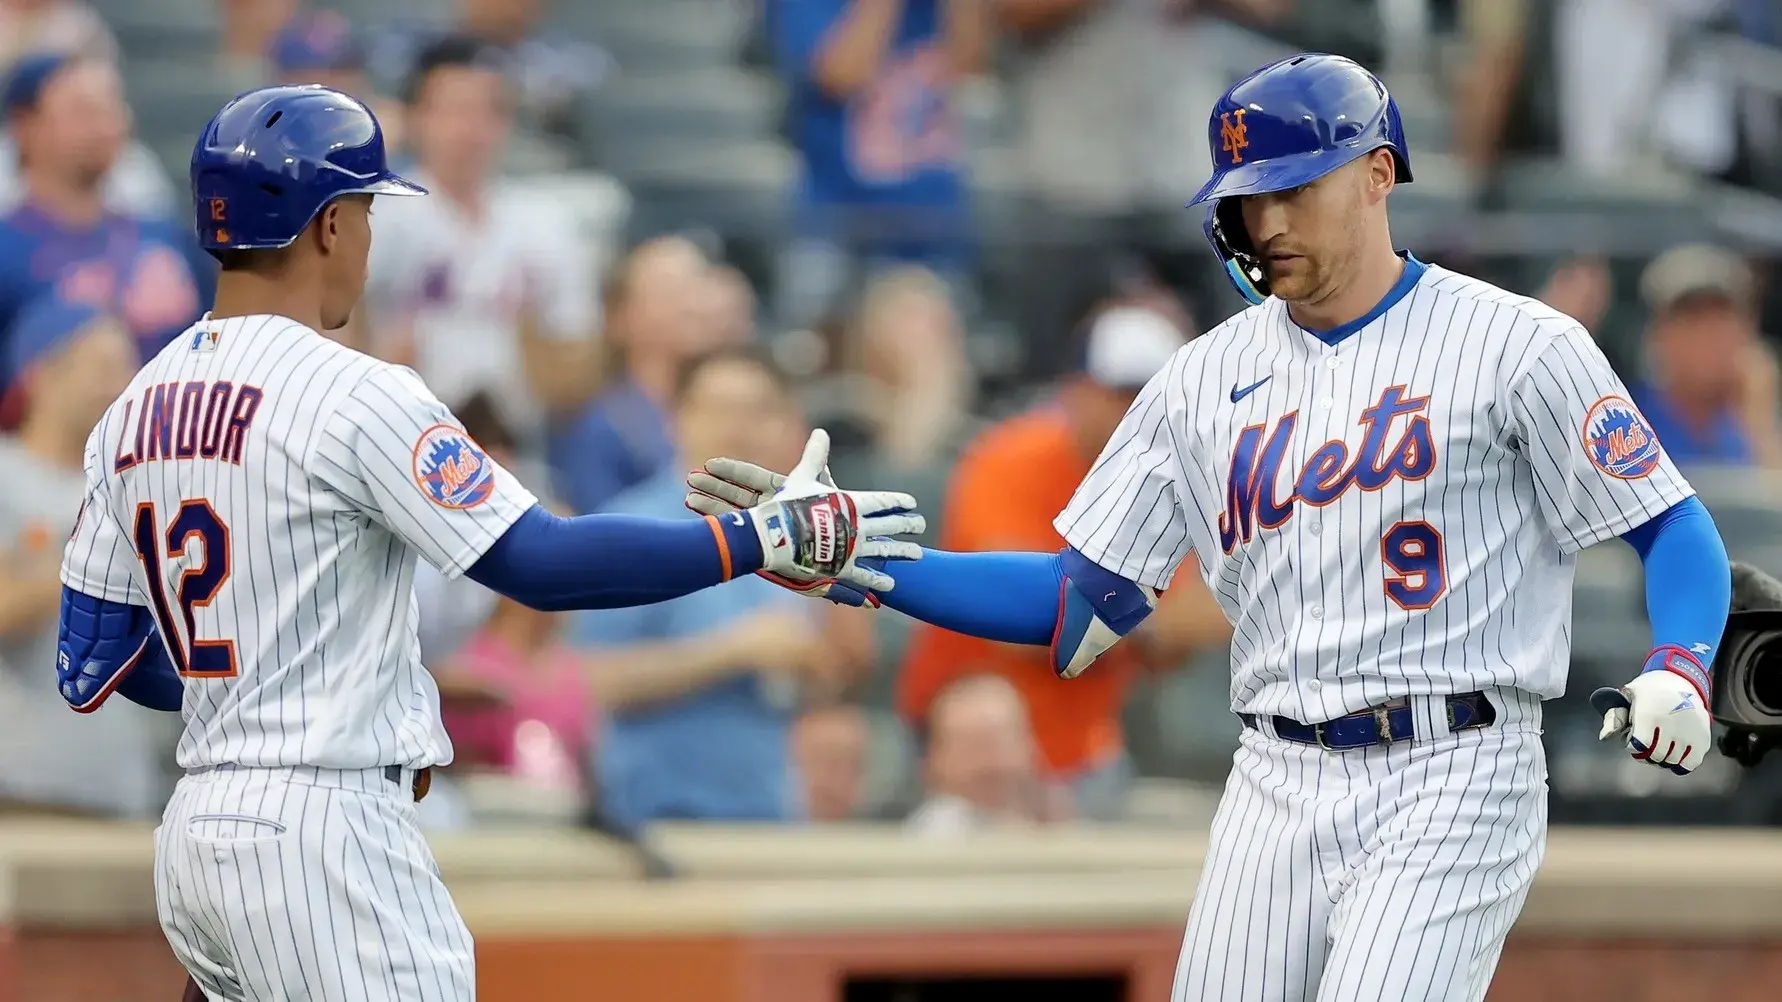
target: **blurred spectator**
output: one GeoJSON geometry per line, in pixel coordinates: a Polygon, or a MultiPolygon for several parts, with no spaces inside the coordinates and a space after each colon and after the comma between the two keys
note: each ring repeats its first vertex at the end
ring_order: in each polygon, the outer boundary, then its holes
{"type": "Polygon", "coordinates": [[[923,835],[950,835],[993,827],[1031,825],[1054,819],[1038,774],[1033,738],[1020,691],[1002,676],[974,675],[953,680],[936,696],[927,733],[924,771],[927,796],[906,821],[911,829],[923,835]]]}
{"type": "Polygon", "coordinates": [[[230,89],[245,90],[264,85],[270,76],[269,54],[275,37],[297,12],[300,0],[219,0],[222,37],[217,69],[230,89]]]}
{"type": "Polygon", "coordinates": [[[860,708],[854,704],[838,703],[813,709],[800,716],[793,729],[793,764],[803,782],[803,798],[807,819],[814,822],[843,821],[856,817],[861,808],[869,742],[868,724],[860,708]]]}
{"type": "Polygon", "coordinates": [[[1717,0],[1560,0],[1555,32],[1561,149],[1572,168],[1602,179],[1621,176],[1661,155],[1678,165],[1708,174],[1721,174],[1732,165],[1737,152],[1736,104],[1733,88],[1700,60],[1683,59],[1686,38],[1722,12],[1717,0]]]}
{"type": "Polygon", "coordinates": [[[498,62],[481,42],[459,36],[437,42],[421,55],[408,91],[408,128],[418,163],[410,176],[430,189],[431,197],[379,203],[365,311],[375,353],[413,366],[448,406],[456,406],[479,390],[486,390],[526,453],[542,452],[545,423],[549,415],[573,412],[593,389],[596,306],[590,287],[595,276],[592,249],[563,208],[531,192],[525,184],[496,176],[509,133],[512,92],[498,62]]]}
{"type": "MultiPolygon", "coordinates": [[[[1218,37],[1203,30],[1205,19],[1221,15],[1264,26],[1279,22],[1294,5],[1284,0],[994,0],[999,20],[1017,42],[1009,90],[1021,109],[1014,153],[1022,187],[1040,205],[1024,217],[1015,320],[1029,349],[1025,369],[1032,378],[1053,378],[1068,372],[1073,323],[1087,304],[1106,295],[1110,266],[1135,245],[1153,250],[1175,242],[1157,235],[1158,218],[1174,220],[1208,173],[1206,113],[1239,71],[1218,37]]],[[[1200,273],[1220,296],[1227,292],[1204,253],[1187,260],[1188,276],[1200,273]]]]}
{"type": "Polygon", "coordinates": [[[1459,63],[1453,97],[1454,141],[1464,163],[1473,171],[1475,180],[1482,180],[1495,165],[1506,134],[1510,110],[1518,91],[1529,28],[1529,0],[1458,0],[1461,33],[1466,51],[1459,63]]]}
{"type": "Polygon", "coordinates": [[[447,728],[455,750],[454,768],[479,765],[535,787],[564,791],[584,789],[582,769],[593,747],[594,708],[581,656],[561,640],[568,615],[534,610],[510,599],[500,598],[482,628],[437,672],[447,728]]]}
{"type": "Polygon", "coordinates": [[[960,267],[970,231],[963,139],[952,92],[960,77],[978,72],[985,63],[990,31],[987,0],[779,0],[771,16],[782,72],[788,84],[791,139],[803,162],[793,195],[794,242],[786,254],[779,282],[781,320],[808,326],[833,307],[861,264],[870,268],[887,261],[919,261],[945,271],[960,267]]]}
{"type": "Polygon", "coordinates": [[[1751,464],[1782,469],[1782,428],[1779,424],[1777,363],[1772,350],[1764,344],[1756,325],[1756,292],[1753,274],[1745,262],[1724,249],[1705,245],[1685,245],[1671,249],[1649,264],[1640,278],[1641,294],[1652,316],[1645,337],[1647,379],[1629,386],[1634,398],[1673,460],[1680,464],[1701,463],[1751,464]]]}
{"type": "Polygon", "coordinates": [[[19,315],[6,348],[8,368],[16,372],[25,414],[17,435],[0,438],[0,458],[15,480],[0,499],[0,810],[46,807],[104,815],[148,817],[159,807],[158,742],[171,734],[156,720],[178,721],[114,697],[100,717],[72,714],[56,692],[52,669],[57,654],[61,543],[70,535],[85,493],[83,455],[86,438],[110,402],[125,388],[138,366],[129,331],[97,309],[47,296],[33,302],[19,315]]]}
{"type": "Polygon", "coordinates": [[[688,360],[722,345],[736,344],[743,331],[714,319],[710,263],[698,246],[680,237],[660,237],[639,245],[615,265],[604,286],[603,362],[599,367],[604,384],[581,412],[553,426],[548,451],[556,493],[580,513],[596,510],[621,491],[650,477],[675,455],[666,410],[680,370],[688,360]]]}
{"type": "MultiPolygon", "coordinates": [[[[856,668],[822,630],[825,606],[754,577],[649,606],[578,613],[576,639],[587,646],[594,692],[608,715],[595,761],[597,795],[606,819],[627,831],[653,819],[790,820],[801,816],[802,787],[790,749],[790,730],[803,691],[812,688],[827,696],[856,668]]],[[[650,517],[695,518],[684,506],[684,470],[714,456],[732,456],[771,465],[789,462],[787,426],[798,421],[790,395],[771,364],[748,348],[727,348],[702,357],[686,367],[672,398],[680,460],[615,498],[605,511],[650,517]]]]}
{"type": "Polygon", "coordinates": [[[485,43],[500,59],[516,86],[517,109],[524,124],[560,133],[575,132],[572,120],[578,98],[598,87],[615,69],[611,56],[596,44],[571,38],[539,25],[550,0],[462,0],[450,22],[410,20],[378,26],[370,47],[370,65],[385,86],[395,88],[423,50],[443,35],[452,34],[474,37],[485,43]]]}
{"type": "Polygon", "coordinates": [[[47,292],[106,308],[125,324],[146,358],[197,319],[214,283],[215,264],[199,253],[188,216],[180,226],[125,217],[106,208],[102,187],[129,135],[130,118],[116,69],[97,59],[45,55],[22,60],[8,80],[1,101],[18,150],[25,195],[23,202],[0,216],[0,332],[10,326],[25,303],[47,292]]]}
{"type": "Polygon", "coordinates": [[[757,303],[753,286],[745,275],[733,265],[722,264],[714,266],[710,274],[709,293],[706,299],[713,340],[721,344],[738,344],[755,340],[757,303]]]}
{"type": "MultiPolygon", "coordinates": [[[[949,487],[939,548],[968,551],[999,550],[1057,551],[1066,545],[1053,524],[1141,388],[1185,341],[1181,331],[1160,314],[1145,308],[1122,306],[1105,310],[1088,325],[1085,370],[1067,382],[1051,402],[992,427],[966,449],[949,487]]],[[[1183,572],[1141,629],[1103,656],[1089,672],[1067,683],[1055,677],[1044,649],[995,643],[926,626],[916,628],[899,683],[901,709],[909,720],[933,727],[937,695],[963,676],[990,673],[1007,678],[1024,699],[1048,780],[1071,786],[1076,813],[1103,819],[1118,814],[1132,769],[1125,756],[1121,719],[1131,682],[1141,666],[1174,667],[1191,651],[1226,642],[1230,629],[1196,574],[1183,572]]]]}
{"type": "Polygon", "coordinates": [[[337,11],[298,12],[278,32],[270,46],[275,82],[286,84],[320,84],[353,96],[373,109],[384,132],[387,146],[396,150],[404,145],[401,108],[379,96],[366,78],[365,51],[347,19],[337,11]]]}
{"type": "MultiPolygon", "coordinates": [[[[494,610],[498,596],[467,577],[448,579],[429,563],[420,560],[415,573],[415,588],[418,605],[418,635],[423,661],[429,665],[444,665],[486,621],[494,610]]],[[[511,470],[515,467],[517,444],[512,433],[502,421],[487,394],[479,392],[453,411],[464,429],[494,461],[511,470]]]]}
{"type": "Polygon", "coordinates": [[[1562,262],[1553,272],[1535,298],[1574,319],[1595,337],[1600,335],[1600,325],[1609,308],[1613,295],[1612,276],[1606,263],[1600,257],[1582,256],[1562,262]]]}
{"type": "MultiPolygon", "coordinates": [[[[829,385],[831,401],[824,407],[859,425],[878,461],[906,469],[930,468],[952,455],[967,427],[974,379],[965,351],[964,333],[944,283],[923,267],[907,266],[876,276],[866,290],[854,322],[834,346],[845,364],[839,378],[829,385]]],[[[839,447],[846,444],[845,425],[839,447]]]]}
{"type": "Polygon", "coordinates": [[[117,57],[117,44],[103,20],[90,6],[80,0],[0,0],[0,76],[9,73],[16,62],[28,53],[52,53],[87,56],[109,61],[117,57]]]}

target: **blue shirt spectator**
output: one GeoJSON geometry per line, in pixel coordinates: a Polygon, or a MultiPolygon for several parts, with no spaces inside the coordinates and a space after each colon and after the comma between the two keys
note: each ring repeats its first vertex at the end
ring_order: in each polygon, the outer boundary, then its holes
{"type": "Polygon", "coordinates": [[[623,491],[659,472],[676,454],[668,428],[668,420],[661,407],[636,383],[628,380],[602,392],[582,412],[553,431],[548,440],[547,457],[552,469],[554,490],[576,512],[596,511],[623,491]]]}
{"type": "Polygon", "coordinates": [[[981,55],[983,15],[976,0],[777,0],[770,13],[780,63],[790,89],[789,128],[804,165],[795,193],[795,218],[802,235],[825,237],[872,256],[932,262],[950,260],[967,234],[966,174],[961,124],[950,94],[959,73],[974,70],[981,55]]]}
{"type": "MultiPolygon", "coordinates": [[[[595,755],[596,792],[605,817],[627,831],[657,819],[788,821],[803,815],[792,778],[790,735],[794,707],[791,694],[765,674],[737,662],[748,657],[749,642],[765,648],[770,631],[751,629],[751,623],[778,623],[775,612],[797,617],[809,602],[762,579],[750,577],[650,606],[579,612],[571,637],[578,646],[607,649],[614,658],[643,658],[688,642],[712,655],[711,678],[683,692],[608,710],[595,755]]],[[[684,471],[673,466],[618,496],[603,510],[654,517],[698,517],[684,508],[684,471]]]]}
{"type": "MultiPolygon", "coordinates": [[[[45,293],[106,309],[127,327],[144,357],[156,351],[199,317],[214,282],[215,264],[203,256],[192,236],[165,222],[134,219],[104,207],[103,182],[128,138],[128,117],[116,71],[107,63],[80,57],[41,55],[22,59],[6,81],[0,101],[18,148],[25,199],[0,217],[0,332],[9,329],[24,306],[45,293]]],[[[12,374],[0,373],[9,385],[12,374]]]]}
{"type": "Polygon", "coordinates": [[[1757,329],[1755,279],[1748,265],[1734,253],[1709,245],[1680,245],[1655,258],[1641,274],[1641,293],[1651,313],[1643,344],[1648,379],[1630,385],[1630,393],[1670,455],[1679,464],[1748,465],[1782,469],[1782,407],[1777,400],[1777,363],[1757,329]]]}
{"type": "Polygon", "coordinates": [[[579,513],[596,511],[621,490],[641,482],[675,457],[675,447],[666,406],[687,362],[714,349],[751,336],[749,328],[729,321],[713,307],[727,289],[726,269],[715,266],[696,245],[680,237],[661,237],[639,244],[612,268],[602,295],[604,366],[609,383],[576,411],[554,422],[548,434],[547,450],[555,493],[579,513]]]}
{"type": "MultiPolygon", "coordinates": [[[[585,648],[596,696],[609,716],[593,753],[596,794],[607,820],[626,830],[664,818],[746,821],[794,820],[804,816],[790,745],[793,719],[803,696],[845,670],[846,658],[821,630],[828,604],[810,601],[753,576],[646,607],[580,612],[571,639],[585,648]]],[[[723,454],[771,464],[783,463],[802,426],[786,386],[769,361],[744,346],[704,354],[686,366],[670,394],[680,459],[614,499],[604,511],[659,518],[698,518],[684,507],[686,466],[723,454]]]]}
{"type": "Polygon", "coordinates": [[[1637,381],[1628,386],[1634,402],[1645,416],[1670,458],[1680,465],[1705,464],[1749,465],[1754,459],[1749,437],[1737,411],[1729,405],[1713,413],[1705,425],[1697,425],[1686,421],[1669,400],[1649,382],[1637,381]]]}

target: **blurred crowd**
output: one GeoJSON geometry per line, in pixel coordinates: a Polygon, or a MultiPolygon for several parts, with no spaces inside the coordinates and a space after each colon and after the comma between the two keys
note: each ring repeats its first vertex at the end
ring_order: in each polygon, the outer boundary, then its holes
{"type": "MultiPolygon", "coordinates": [[[[558,177],[523,168],[529,150],[577,147],[589,104],[632,70],[598,38],[559,27],[549,0],[384,4],[362,21],[351,3],[310,10],[294,0],[216,0],[217,52],[193,55],[190,70],[231,92],[271,82],[327,83],[365,99],[430,197],[379,203],[367,299],[339,340],[418,371],[482,445],[560,510],[681,518],[684,471],[718,454],[789,468],[812,426],[831,430],[840,482],[913,490],[930,513],[929,543],[948,549],[1058,549],[1052,522],[1138,390],[1180,346],[1237,307],[1178,206],[1206,175],[1205,111],[1233,76],[1232,38],[1337,49],[1386,67],[1408,109],[1445,106],[1453,143],[1438,156],[1410,129],[1418,169],[1457,176],[1469,205],[1492,206],[1518,158],[1538,154],[1597,184],[1663,169],[1754,193],[1782,193],[1777,78],[1713,72],[1710,43],[1777,57],[1782,5],[1711,0],[1455,0],[1410,4],[1261,0],[703,0],[742,8],[750,43],[738,54],[784,94],[777,141],[792,159],[767,254],[712,228],[600,227],[558,177]],[[969,112],[989,84],[1006,106],[1002,187],[1021,193],[1021,219],[988,234],[969,112]],[[1388,8],[1435,26],[1419,38],[1377,29],[1388,8]]],[[[438,680],[457,756],[422,809],[441,828],[540,818],[630,833],[660,818],[780,822],[899,819],[922,834],[1128,816],[1144,775],[1223,775],[1227,625],[1194,574],[1183,574],[1145,626],[1080,681],[1054,680],[1042,652],[912,626],[894,614],[810,602],[756,579],[637,609],[543,614],[424,568],[416,587],[423,656],[438,680]],[[1184,767],[1183,745],[1210,765],[1184,767]]],[[[194,245],[180,164],[155,155],[193,137],[137,135],[124,81],[129,39],[83,0],[0,0],[0,446],[16,485],[0,499],[0,809],[152,817],[168,785],[171,720],[115,701],[93,719],[67,713],[47,679],[55,645],[60,547],[79,507],[85,434],[141,361],[201,315],[215,267],[194,245]]],[[[1777,307],[1762,254],[1693,240],[1637,257],[1529,257],[1523,287],[1596,332],[1673,456],[1687,468],[1782,472],[1777,360],[1762,323],[1777,307]]]]}

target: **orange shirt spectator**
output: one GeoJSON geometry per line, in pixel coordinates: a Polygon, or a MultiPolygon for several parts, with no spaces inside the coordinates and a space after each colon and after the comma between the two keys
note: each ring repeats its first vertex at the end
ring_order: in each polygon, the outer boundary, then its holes
{"type": "MultiPolygon", "coordinates": [[[[924,719],[935,696],[955,680],[972,674],[993,673],[1006,677],[1020,691],[1026,703],[1042,763],[1050,774],[1072,775],[1107,763],[1124,748],[1120,724],[1124,697],[1138,664],[1133,649],[1118,644],[1081,677],[1066,683],[1053,675],[1048,650],[1030,646],[998,643],[923,625],[916,630],[900,681],[900,708],[911,719],[924,719]]],[[[1067,545],[1051,524],[1090,468],[1094,455],[1083,448],[1062,406],[1053,405],[1020,415],[991,428],[967,449],[956,469],[943,510],[947,513],[938,542],[940,549],[963,551],[1024,550],[1054,552],[1067,545]]]]}
{"type": "MultiPolygon", "coordinates": [[[[1051,523],[1065,506],[1141,387],[1184,342],[1178,323],[1155,309],[1118,305],[1101,311],[1088,326],[1083,371],[1067,381],[1051,404],[999,423],[968,447],[955,471],[946,500],[938,547],[963,551],[1014,550],[1056,552],[1066,545],[1051,523]]],[[[1121,718],[1130,684],[1142,662],[1173,664],[1192,648],[1228,638],[1226,622],[1195,574],[1183,574],[1146,623],[1076,680],[1057,680],[1045,649],[976,639],[926,626],[917,627],[900,681],[900,709],[912,722],[925,720],[938,693],[963,676],[986,673],[1007,677],[1025,700],[1041,766],[1049,780],[1073,784],[1079,813],[1100,817],[1118,809],[1118,803],[1098,803],[1124,788],[1118,775],[1111,790],[1094,780],[1124,767],[1121,718]]]]}

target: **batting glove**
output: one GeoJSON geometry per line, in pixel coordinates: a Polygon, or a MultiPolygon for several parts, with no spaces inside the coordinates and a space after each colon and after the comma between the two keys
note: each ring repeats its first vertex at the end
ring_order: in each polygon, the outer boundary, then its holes
{"type": "Polygon", "coordinates": [[[1592,707],[1604,715],[1599,741],[1624,734],[1632,757],[1685,776],[1701,764],[1711,743],[1711,719],[1709,708],[1710,675],[1693,654],[1679,647],[1665,646],[1651,651],[1639,676],[1620,688],[1600,688],[1591,695],[1592,707]]]}
{"type": "MultiPolygon", "coordinates": [[[[770,497],[784,485],[787,477],[752,463],[726,458],[709,460],[703,468],[688,473],[687,483],[690,489],[685,501],[686,507],[701,514],[717,516],[756,505],[764,497],[770,497]]],[[[882,600],[872,592],[841,581],[809,583],[797,582],[766,572],[756,572],[768,580],[801,594],[855,607],[868,606],[879,609],[882,600]]],[[[884,560],[876,557],[863,557],[860,562],[874,571],[883,569],[884,560]]],[[[834,481],[826,465],[818,476],[819,482],[834,487],[834,481]]]]}
{"type": "Polygon", "coordinates": [[[764,564],[759,575],[798,593],[851,605],[879,604],[874,592],[890,591],[896,582],[881,570],[886,559],[921,559],[920,545],[887,537],[926,530],[925,518],[913,511],[917,503],[911,495],[895,492],[855,492],[838,490],[827,470],[829,438],[821,428],[812,433],[798,465],[784,476],[754,465],[721,458],[690,474],[686,506],[702,515],[723,516],[740,511],[751,519],[763,544],[764,564]],[[744,480],[740,485],[707,473],[715,466],[744,480]]]}

